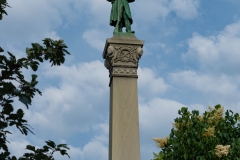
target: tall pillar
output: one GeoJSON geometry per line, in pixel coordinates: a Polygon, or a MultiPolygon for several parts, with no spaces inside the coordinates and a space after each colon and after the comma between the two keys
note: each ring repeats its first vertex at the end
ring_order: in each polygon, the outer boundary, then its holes
{"type": "Polygon", "coordinates": [[[110,112],[109,135],[109,160],[140,160],[140,150],[139,127],[138,104],[137,72],[138,66],[138,62],[141,57],[143,53],[142,46],[143,48],[144,41],[139,40],[134,36],[121,35],[117,36],[115,35],[111,38],[107,39],[104,50],[103,55],[104,60],[105,58],[105,67],[109,70],[110,84],[109,82],[110,92],[110,112]]]}

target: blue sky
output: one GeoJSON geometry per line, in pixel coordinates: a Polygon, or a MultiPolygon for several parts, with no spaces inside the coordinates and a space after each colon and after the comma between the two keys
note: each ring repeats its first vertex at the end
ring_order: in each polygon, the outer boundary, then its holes
{"type": "MultiPolygon", "coordinates": [[[[240,0],[147,0],[137,0],[130,5],[134,22],[132,26],[138,39],[145,41],[144,48],[144,54],[140,60],[138,72],[140,133],[141,143],[141,160],[150,160],[154,151],[159,151],[152,139],[154,137],[164,137],[169,134],[174,120],[177,116],[177,110],[184,106],[204,112],[208,106],[213,106],[220,103],[227,109],[231,109],[235,112],[240,112],[240,10],[240,0]]],[[[69,153],[72,160],[108,160],[108,145],[109,101],[108,72],[103,64],[102,53],[106,39],[112,37],[113,27],[109,26],[111,4],[105,0],[70,0],[66,1],[60,0],[8,0],[9,4],[12,8],[8,8],[8,15],[0,23],[0,46],[6,50],[20,57],[25,55],[24,50],[33,42],[41,43],[41,40],[47,37],[55,39],[64,39],[69,48],[71,55],[67,57],[66,63],[60,67],[50,67],[49,63],[44,63],[38,72],[39,86],[44,96],[36,96],[32,106],[26,111],[26,117],[33,128],[35,135],[23,136],[16,129],[10,128],[14,134],[10,136],[10,150],[19,156],[23,154],[26,144],[42,146],[45,140],[51,139],[58,143],[67,143],[71,149],[69,153]]],[[[56,159],[62,160],[68,159],[57,154],[56,159]]],[[[29,78],[32,71],[24,71],[29,78]]],[[[19,107],[25,107],[20,104],[15,104],[19,107]]]]}

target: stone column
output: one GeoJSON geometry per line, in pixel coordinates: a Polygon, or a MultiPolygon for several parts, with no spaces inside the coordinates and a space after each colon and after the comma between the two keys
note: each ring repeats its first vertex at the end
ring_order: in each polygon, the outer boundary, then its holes
{"type": "Polygon", "coordinates": [[[140,160],[140,150],[139,127],[138,104],[137,72],[138,66],[138,62],[141,57],[143,53],[142,49],[144,42],[139,40],[134,36],[130,36],[122,35],[118,36],[114,35],[113,38],[107,39],[104,50],[103,55],[104,60],[105,58],[105,67],[109,70],[110,84],[109,82],[110,92],[110,112],[109,135],[109,160],[140,160]]]}

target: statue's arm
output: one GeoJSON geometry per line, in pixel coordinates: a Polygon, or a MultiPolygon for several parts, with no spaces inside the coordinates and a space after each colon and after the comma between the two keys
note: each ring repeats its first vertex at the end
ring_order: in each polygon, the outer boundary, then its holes
{"type": "Polygon", "coordinates": [[[115,1],[113,0],[106,0],[109,2],[115,1]]]}
{"type": "Polygon", "coordinates": [[[134,0],[128,0],[129,3],[136,1],[134,0]]]}

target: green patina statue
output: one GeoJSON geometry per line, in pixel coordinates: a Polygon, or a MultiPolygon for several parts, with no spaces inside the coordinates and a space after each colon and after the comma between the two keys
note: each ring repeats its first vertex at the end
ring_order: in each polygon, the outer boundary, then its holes
{"type": "Polygon", "coordinates": [[[110,25],[115,27],[114,31],[114,35],[116,33],[121,33],[123,27],[126,27],[126,33],[133,33],[135,32],[131,30],[131,25],[133,22],[129,5],[129,3],[136,1],[134,0],[106,0],[112,3],[112,6],[110,20],[110,25]]]}

